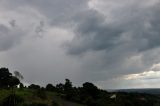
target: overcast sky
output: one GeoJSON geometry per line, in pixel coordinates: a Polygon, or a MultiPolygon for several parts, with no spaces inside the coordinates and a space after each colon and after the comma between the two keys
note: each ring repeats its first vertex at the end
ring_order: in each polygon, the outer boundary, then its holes
{"type": "Polygon", "coordinates": [[[11,72],[17,70],[23,74],[24,78],[23,82],[31,84],[34,83],[44,85],[51,83],[55,84],[60,82],[64,82],[64,78],[69,78],[73,83],[74,85],[79,86],[83,83],[89,81],[104,89],[131,88],[147,88],[160,87],[160,11],[160,0],[0,0],[0,67],[8,67],[11,72]]]}

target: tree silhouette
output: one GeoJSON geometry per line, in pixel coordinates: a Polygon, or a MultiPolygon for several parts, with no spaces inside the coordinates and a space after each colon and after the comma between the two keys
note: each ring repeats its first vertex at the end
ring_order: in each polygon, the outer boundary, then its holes
{"type": "Polygon", "coordinates": [[[20,89],[23,89],[24,87],[23,83],[20,83],[20,89]]]}
{"type": "Polygon", "coordinates": [[[32,85],[28,86],[28,88],[33,89],[40,89],[41,87],[40,86],[35,84],[30,84],[32,85]]]}
{"type": "Polygon", "coordinates": [[[20,84],[20,82],[18,78],[14,76],[12,76],[11,78],[10,76],[9,83],[9,87],[13,87],[19,84],[20,84]]]}
{"type": "Polygon", "coordinates": [[[57,92],[62,93],[64,93],[64,84],[60,83],[56,85],[56,88],[57,92]]]}
{"type": "Polygon", "coordinates": [[[46,86],[46,90],[50,91],[54,91],[55,89],[55,87],[51,84],[47,84],[46,86]]]}
{"type": "Polygon", "coordinates": [[[12,75],[9,71],[9,69],[4,67],[5,68],[0,68],[0,87],[9,87],[9,81],[12,76],[12,75]]]}
{"type": "Polygon", "coordinates": [[[83,92],[86,94],[88,94],[94,98],[96,98],[98,95],[100,90],[93,84],[89,82],[87,82],[83,84],[83,92]]]}
{"type": "Polygon", "coordinates": [[[73,93],[72,83],[69,79],[65,79],[64,89],[65,95],[66,93],[66,98],[70,100],[72,98],[74,94],[73,95],[74,91],[73,93]]]}
{"type": "Polygon", "coordinates": [[[72,90],[72,83],[69,79],[65,79],[64,90],[66,92],[70,92],[68,91],[72,90]]]}

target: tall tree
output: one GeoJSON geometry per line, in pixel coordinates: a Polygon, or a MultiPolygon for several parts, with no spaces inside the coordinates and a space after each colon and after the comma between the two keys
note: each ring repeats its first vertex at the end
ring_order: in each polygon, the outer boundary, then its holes
{"type": "Polygon", "coordinates": [[[72,98],[74,94],[73,95],[74,91],[73,93],[72,83],[69,79],[65,79],[64,89],[65,95],[66,93],[66,98],[70,100],[72,98]]]}
{"type": "Polygon", "coordinates": [[[12,74],[10,73],[8,68],[2,67],[4,68],[0,68],[0,87],[9,87],[9,81],[12,76],[12,74]]]}
{"type": "Polygon", "coordinates": [[[69,79],[65,79],[65,81],[64,88],[65,92],[69,92],[72,88],[72,83],[69,79]]]}

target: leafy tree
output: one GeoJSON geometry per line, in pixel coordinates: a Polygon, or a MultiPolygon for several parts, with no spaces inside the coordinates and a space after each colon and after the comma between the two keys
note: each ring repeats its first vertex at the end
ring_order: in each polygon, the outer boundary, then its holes
{"type": "Polygon", "coordinates": [[[12,75],[9,71],[9,69],[4,67],[5,68],[0,68],[0,87],[9,87],[9,81],[12,76],[12,75]]]}
{"type": "Polygon", "coordinates": [[[64,93],[64,84],[60,83],[61,84],[57,84],[56,87],[57,92],[62,93],[64,93]]]}
{"type": "MultiPolygon", "coordinates": [[[[18,71],[14,71],[14,73],[15,77],[19,79],[19,80],[23,80],[24,79],[23,75],[19,72],[18,71]]],[[[20,87],[21,89],[24,88],[23,84],[21,83],[20,82],[20,87]]]]}
{"type": "Polygon", "coordinates": [[[47,84],[46,86],[46,90],[49,91],[54,91],[55,89],[55,87],[51,84],[47,84]]]}
{"type": "Polygon", "coordinates": [[[31,84],[32,85],[28,86],[28,88],[33,89],[40,89],[40,86],[39,85],[31,84]]]}
{"type": "Polygon", "coordinates": [[[19,84],[20,84],[20,83],[19,79],[14,76],[11,76],[8,82],[10,87],[13,87],[19,84]]]}
{"type": "Polygon", "coordinates": [[[72,83],[69,79],[65,79],[64,90],[66,92],[70,92],[72,89],[72,83]]]}
{"type": "Polygon", "coordinates": [[[24,87],[23,83],[20,83],[20,89],[23,89],[24,87]]]}
{"type": "Polygon", "coordinates": [[[73,98],[74,94],[74,92],[72,87],[72,83],[69,79],[65,79],[64,90],[64,91],[66,95],[66,99],[71,100],[73,98]]]}
{"type": "Polygon", "coordinates": [[[89,82],[85,82],[87,83],[84,83],[82,88],[82,92],[91,96],[94,98],[96,98],[98,95],[100,90],[93,84],[89,82]]]}

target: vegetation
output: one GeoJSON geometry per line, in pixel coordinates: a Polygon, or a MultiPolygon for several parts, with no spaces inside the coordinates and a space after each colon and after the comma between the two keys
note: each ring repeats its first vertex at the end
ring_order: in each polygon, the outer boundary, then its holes
{"type": "Polygon", "coordinates": [[[0,106],[160,106],[160,97],[156,95],[152,95],[141,93],[134,93],[114,92],[107,92],[106,90],[102,90],[97,87],[92,83],[88,82],[86,82],[81,86],[83,87],[74,87],[69,79],[66,79],[64,84],[62,83],[58,84],[55,86],[51,84],[47,84],[45,88],[40,86],[41,85],[31,84],[30,86],[26,87],[19,81],[23,79],[23,77],[18,71],[14,72],[15,76],[14,76],[9,72],[8,68],[0,68],[0,106]],[[19,88],[17,88],[17,85],[19,85],[19,88]]]}

